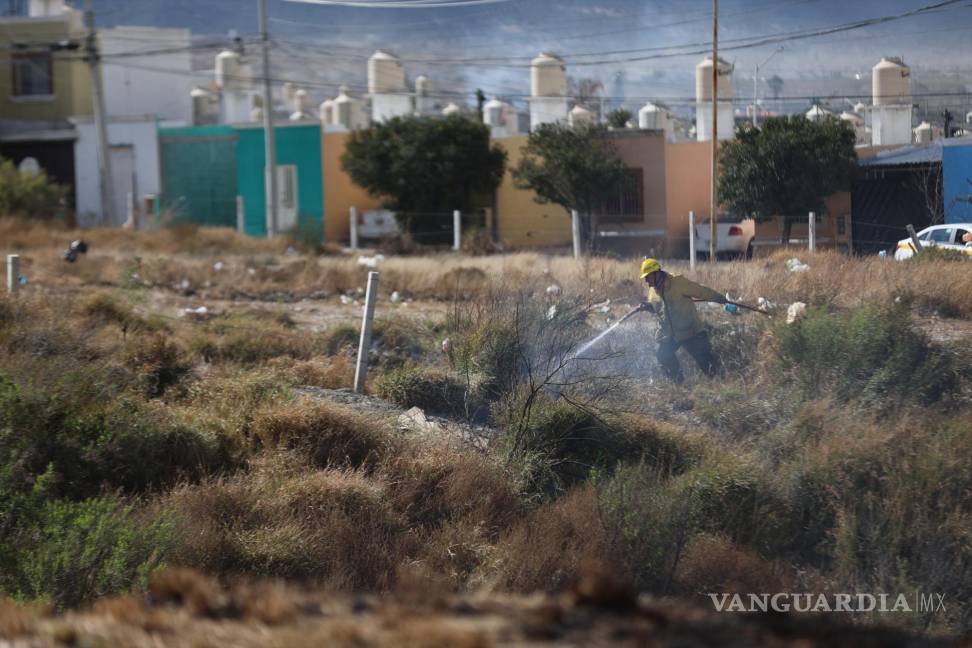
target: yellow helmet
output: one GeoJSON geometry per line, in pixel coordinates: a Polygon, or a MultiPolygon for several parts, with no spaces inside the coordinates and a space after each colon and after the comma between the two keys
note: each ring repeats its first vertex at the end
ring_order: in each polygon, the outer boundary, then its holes
{"type": "Polygon", "coordinates": [[[650,258],[646,258],[641,265],[641,274],[640,278],[643,280],[651,274],[661,270],[661,265],[656,259],[650,258]]]}

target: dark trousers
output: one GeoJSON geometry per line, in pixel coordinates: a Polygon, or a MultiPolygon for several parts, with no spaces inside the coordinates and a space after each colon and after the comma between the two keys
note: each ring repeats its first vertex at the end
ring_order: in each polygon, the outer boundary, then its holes
{"type": "Polygon", "coordinates": [[[684,375],[676,354],[679,347],[684,347],[696,362],[701,371],[711,377],[719,373],[719,363],[712,350],[711,344],[707,332],[702,332],[695,336],[679,342],[670,337],[664,337],[659,340],[657,352],[657,358],[667,377],[674,382],[679,383],[683,382],[684,375]]]}

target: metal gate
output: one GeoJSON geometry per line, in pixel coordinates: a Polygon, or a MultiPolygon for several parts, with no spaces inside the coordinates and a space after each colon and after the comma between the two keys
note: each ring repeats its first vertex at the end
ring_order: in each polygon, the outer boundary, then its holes
{"type": "Polygon", "coordinates": [[[162,184],[162,209],[171,214],[173,218],[207,226],[237,227],[236,198],[238,193],[237,172],[237,136],[230,128],[214,127],[183,129],[163,129],[160,133],[162,184]]]}

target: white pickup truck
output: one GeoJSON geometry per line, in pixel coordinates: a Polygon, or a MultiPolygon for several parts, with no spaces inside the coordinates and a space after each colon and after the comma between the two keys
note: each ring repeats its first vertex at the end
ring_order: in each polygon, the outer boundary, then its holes
{"type": "MultiPolygon", "coordinates": [[[[751,259],[753,254],[752,242],[755,236],[755,222],[750,218],[739,217],[727,214],[719,215],[716,225],[717,229],[717,258],[744,258],[751,259]]],[[[695,223],[695,235],[696,253],[698,259],[707,259],[709,255],[710,227],[709,219],[705,218],[695,223]]]]}

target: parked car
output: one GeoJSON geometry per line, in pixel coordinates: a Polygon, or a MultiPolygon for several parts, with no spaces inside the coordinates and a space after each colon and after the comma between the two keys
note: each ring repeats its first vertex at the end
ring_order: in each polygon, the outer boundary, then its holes
{"type": "MultiPolygon", "coordinates": [[[[718,216],[717,224],[717,257],[740,258],[752,258],[753,252],[752,242],[755,236],[755,222],[750,218],[726,214],[718,216]]],[[[710,228],[710,221],[706,219],[695,224],[696,249],[697,259],[707,259],[709,254],[710,228]]]]}
{"type": "MultiPolygon", "coordinates": [[[[952,223],[954,224],[936,225],[924,229],[917,233],[918,240],[922,248],[929,247],[935,247],[959,251],[972,257],[972,223],[952,223]]],[[[911,258],[915,251],[910,237],[898,241],[894,255],[895,260],[901,260],[911,258]]]]}

